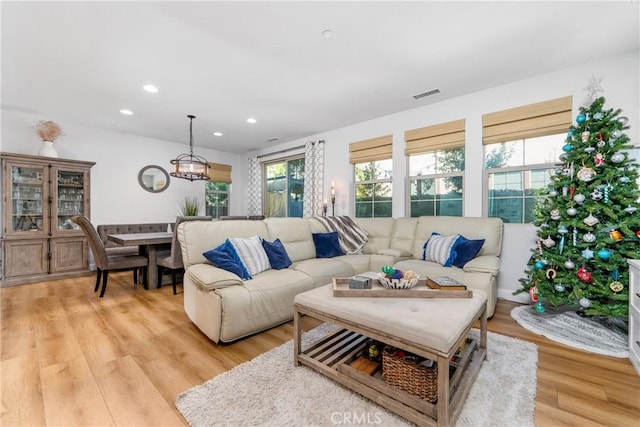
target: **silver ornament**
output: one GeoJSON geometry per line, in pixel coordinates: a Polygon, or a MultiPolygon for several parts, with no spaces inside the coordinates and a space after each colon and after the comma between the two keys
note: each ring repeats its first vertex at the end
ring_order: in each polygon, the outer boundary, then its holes
{"type": "Polygon", "coordinates": [[[625,155],[621,153],[616,153],[611,156],[611,161],[615,163],[620,163],[624,161],[625,159],[625,155]]]}
{"type": "Polygon", "coordinates": [[[571,216],[573,216],[577,215],[577,209],[576,209],[572,207],[572,208],[567,209],[567,214],[571,216]]]}
{"type": "Polygon", "coordinates": [[[581,204],[585,201],[585,197],[583,194],[579,193],[575,195],[574,196],[574,201],[579,204],[581,204]]]}
{"type": "Polygon", "coordinates": [[[555,197],[558,196],[558,192],[556,190],[552,190],[549,192],[549,196],[551,197],[555,197]]]}
{"type": "Polygon", "coordinates": [[[596,237],[593,233],[589,232],[585,234],[584,233],[583,239],[585,242],[590,243],[595,242],[596,238],[596,237]]]}
{"type": "Polygon", "coordinates": [[[599,223],[599,220],[590,213],[589,216],[584,219],[583,222],[587,225],[592,227],[598,223],[599,223]]]}
{"type": "Polygon", "coordinates": [[[565,289],[563,285],[561,284],[555,284],[554,286],[555,290],[559,292],[563,292],[565,289]]]}
{"type": "Polygon", "coordinates": [[[567,260],[564,264],[565,268],[570,269],[571,269],[575,268],[575,264],[571,260],[567,260]]]}
{"type": "Polygon", "coordinates": [[[588,298],[584,297],[583,297],[579,300],[579,304],[584,308],[587,308],[591,306],[591,302],[588,298]]]}

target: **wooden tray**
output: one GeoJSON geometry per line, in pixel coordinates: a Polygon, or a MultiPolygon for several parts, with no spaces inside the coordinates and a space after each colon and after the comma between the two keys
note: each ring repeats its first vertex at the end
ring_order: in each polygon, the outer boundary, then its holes
{"type": "Polygon", "coordinates": [[[349,277],[345,278],[333,278],[333,293],[334,297],[371,297],[394,298],[472,298],[473,294],[471,290],[440,290],[432,289],[426,285],[426,278],[420,278],[417,285],[410,289],[389,289],[381,285],[377,279],[371,278],[372,285],[372,289],[349,289],[349,277]]]}

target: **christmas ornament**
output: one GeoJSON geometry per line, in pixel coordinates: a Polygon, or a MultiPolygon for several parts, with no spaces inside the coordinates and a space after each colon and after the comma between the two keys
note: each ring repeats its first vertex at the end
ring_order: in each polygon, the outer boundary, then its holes
{"type": "Polygon", "coordinates": [[[558,226],[558,233],[562,234],[566,234],[568,231],[567,227],[566,226],[561,224],[561,225],[558,226]]]}
{"type": "Polygon", "coordinates": [[[545,273],[545,277],[549,280],[554,281],[557,275],[557,271],[552,267],[548,269],[547,269],[545,273]]]}
{"type": "Polygon", "coordinates": [[[592,279],[592,274],[586,270],[585,266],[582,266],[581,268],[577,270],[576,275],[578,279],[585,283],[590,283],[592,279]]]}
{"type": "Polygon", "coordinates": [[[612,229],[609,234],[612,240],[619,242],[623,237],[621,232],[615,229],[612,229]]]}
{"type": "Polygon", "coordinates": [[[543,253],[543,251],[541,241],[542,243],[541,239],[538,239],[537,242],[537,246],[538,252],[541,256],[543,253]]]}
{"type": "Polygon", "coordinates": [[[590,243],[595,242],[596,238],[596,237],[593,233],[589,232],[583,235],[583,240],[588,243],[590,243]]]}
{"type": "Polygon", "coordinates": [[[582,257],[587,260],[592,259],[594,255],[593,251],[588,248],[586,249],[584,249],[581,253],[582,257]]]}
{"type": "Polygon", "coordinates": [[[590,213],[583,221],[585,224],[592,227],[598,223],[599,223],[599,220],[590,213]]]}
{"type": "Polygon", "coordinates": [[[606,143],[605,142],[603,139],[602,133],[600,131],[599,135],[599,139],[597,143],[598,148],[599,147],[601,147],[605,146],[606,143]]]}
{"type": "Polygon", "coordinates": [[[564,292],[565,288],[562,284],[555,284],[554,287],[556,291],[560,292],[564,292]]]}
{"type": "Polygon", "coordinates": [[[640,239],[640,230],[636,232],[637,237],[639,237],[640,239]]]}
{"type": "Polygon", "coordinates": [[[550,212],[550,218],[553,220],[559,220],[560,218],[560,213],[558,209],[555,209],[550,212]]]}
{"type": "Polygon", "coordinates": [[[577,229],[575,226],[573,229],[573,233],[572,240],[573,246],[576,246],[577,244],[577,238],[578,234],[577,229]]]}
{"type": "Polygon", "coordinates": [[[562,189],[562,193],[564,198],[565,197],[567,196],[569,192],[569,188],[567,186],[563,186],[562,189]]]}
{"type": "Polygon", "coordinates": [[[625,116],[621,116],[616,120],[624,126],[627,125],[628,121],[628,118],[625,116]]]}
{"type": "Polygon", "coordinates": [[[572,208],[567,209],[567,214],[571,216],[573,216],[577,215],[577,209],[576,209],[572,207],[572,208]]]}
{"type": "Polygon", "coordinates": [[[612,291],[616,293],[621,291],[624,289],[624,285],[620,282],[616,281],[614,281],[610,283],[609,286],[612,291]]]}
{"type": "Polygon", "coordinates": [[[581,204],[585,201],[585,197],[583,194],[579,193],[575,195],[574,196],[573,198],[576,203],[581,204]]]}
{"type": "Polygon", "coordinates": [[[584,297],[583,297],[579,300],[579,304],[584,308],[587,308],[591,306],[591,302],[588,298],[584,297]]]}
{"type": "Polygon", "coordinates": [[[582,142],[587,142],[589,141],[590,133],[587,129],[586,131],[582,132],[581,136],[582,142]]]}
{"type": "Polygon", "coordinates": [[[577,173],[577,177],[581,180],[585,182],[588,182],[594,179],[596,173],[593,169],[583,166],[577,173]]]}
{"type": "Polygon", "coordinates": [[[605,261],[609,259],[611,256],[611,252],[605,248],[601,249],[597,252],[598,257],[605,261]]]}
{"type": "Polygon", "coordinates": [[[562,150],[565,152],[570,152],[572,149],[573,148],[571,144],[567,143],[568,144],[563,145],[562,150]]]}
{"type": "Polygon", "coordinates": [[[566,236],[562,235],[559,245],[559,252],[561,255],[563,251],[565,246],[565,237],[566,236]]]}
{"type": "Polygon", "coordinates": [[[602,112],[598,112],[594,114],[593,117],[596,120],[601,120],[603,118],[603,114],[602,112]]]}
{"type": "Polygon", "coordinates": [[[605,162],[605,160],[603,154],[599,153],[595,153],[597,154],[594,157],[594,162],[596,167],[603,166],[605,162]]]}
{"type": "Polygon", "coordinates": [[[616,153],[611,156],[611,161],[614,163],[620,163],[624,161],[625,159],[625,155],[621,153],[616,153]]]}
{"type": "Polygon", "coordinates": [[[558,193],[556,190],[552,190],[549,192],[549,196],[551,197],[555,197],[559,194],[558,193]]]}
{"type": "Polygon", "coordinates": [[[566,260],[564,264],[565,268],[570,269],[570,270],[574,268],[575,268],[575,264],[570,260],[566,260]]]}
{"type": "Polygon", "coordinates": [[[585,150],[584,151],[588,153],[591,153],[595,151],[597,149],[593,147],[587,147],[583,149],[585,150]]]}
{"type": "Polygon", "coordinates": [[[622,132],[619,130],[615,130],[612,132],[612,136],[614,139],[618,139],[621,135],[622,137],[622,132]]]}
{"type": "Polygon", "coordinates": [[[604,188],[604,199],[605,203],[609,203],[609,192],[615,188],[610,184],[607,184],[604,188]]]}
{"type": "Polygon", "coordinates": [[[590,194],[591,199],[595,201],[601,200],[603,197],[603,196],[602,192],[598,189],[596,187],[590,194]]]}
{"type": "Polygon", "coordinates": [[[619,181],[623,183],[627,183],[629,182],[629,178],[626,176],[621,176],[620,178],[619,176],[619,181]]]}
{"type": "Polygon", "coordinates": [[[628,207],[624,208],[624,211],[631,214],[635,212],[636,212],[637,208],[629,205],[628,207]]]}
{"type": "Polygon", "coordinates": [[[537,302],[539,298],[538,295],[539,295],[537,287],[535,285],[530,288],[529,288],[528,292],[532,300],[532,302],[537,302]]]}
{"type": "Polygon", "coordinates": [[[547,238],[542,241],[542,242],[547,248],[551,248],[551,247],[555,246],[556,242],[549,236],[547,238]]]}
{"type": "Polygon", "coordinates": [[[576,122],[579,124],[581,124],[585,122],[587,118],[585,114],[579,114],[576,118],[576,122]]]}
{"type": "Polygon", "coordinates": [[[538,269],[540,270],[544,268],[544,263],[541,261],[536,261],[534,265],[536,269],[538,269]]]}
{"type": "Polygon", "coordinates": [[[545,311],[545,308],[542,302],[542,296],[540,295],[538,299],[538,301],[535,307],[536,312],[537,312],[541,313],[545,311]]]}

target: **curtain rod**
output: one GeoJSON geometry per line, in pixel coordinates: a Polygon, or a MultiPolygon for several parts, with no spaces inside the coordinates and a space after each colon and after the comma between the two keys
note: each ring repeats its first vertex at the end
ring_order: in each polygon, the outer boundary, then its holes
{"type": "MultiPolygon", "coordinates": [[[[306,147],[306,143],[305,145],[301,145],[281,150],[256,156],[259,159],[265,157],[284,153],[295,150],[301,149],[306,147]]],[[[313,141],[313,143],[317,142],[318,143],[323,143],[326,141],[322,140],[317,140],[319,141],[313,141]]]]}

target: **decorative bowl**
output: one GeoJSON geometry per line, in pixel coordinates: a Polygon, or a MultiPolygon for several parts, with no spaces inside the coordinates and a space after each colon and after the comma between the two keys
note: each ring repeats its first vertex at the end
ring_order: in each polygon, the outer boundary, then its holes
{"type": "Polygon", "coordinates": [[[378,273],[377,277],[380,284],[385,287],[391,289],[411,289],[417,284],[419,280],[419,275],[412,279],[408,280],[403,278],[399,279],[388,279],[384,273],[378,273]]]}

